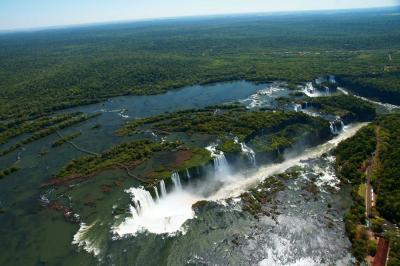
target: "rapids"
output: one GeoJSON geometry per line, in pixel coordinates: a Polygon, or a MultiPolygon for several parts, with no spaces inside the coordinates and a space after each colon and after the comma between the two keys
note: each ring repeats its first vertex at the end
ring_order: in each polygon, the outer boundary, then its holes
{"type": "Polygon", "coordinates": [[[140,232],[146,231],[157,234],[174,234],[180,231],[185,233],[183,225],[187,220],[194,218],[194,213],[191,206],[198,201],[203,200],[220,202],[228,199],[237,197],[269,176],[283,172],[296,165],[302,165],[302,162],[309,159],[316,158],[329,151],[342,141],[352,136],[362,127],[367,123],[360,123],[358,124],[350,125],[347,129],[331,140],[312,148],[306,150],[299,155],[291,156],[288,153],[284,162],[259,167],[258,169],[247,172],[240,172],[233,174],[229,166],[223,153],[215,151],[215,145],[208,148],[213,152],[214,160],[214,179],[218,181],[218,185],[210,195],[205,196],[203,192],[209,185],[208,181],[199,184],[195,187],[188,186],[183,188],[178,173],[173,173],[172,178],[175,188],[171,193],[162,192],[162,196],[158,201],[153,200],[150,193],[144,189],[132,188],[125,192],[131,194],[133,202],[138,201],[141,203],[131,205],[130,210],[131,216],[120,224],[114,226],[113,232],[119,236],[134,235],[140,232]]]}
{"type": "Polygon", "coordinates": [[[237,177],[236,182],[226,184],[219,189],[208,198],[210,200],[220,200],[238,196],[249,188],[255,185],[267,177],[274,174],[283,172],[291,167],[301,163],[304,160],[312,158],[316,158],[329,151],[335,147],[342,141],[353,136],[358,130],[368,123],[359,123],[348,126],[347,130],[343,132],[334,138],[318,146],[307,149],[299,155],[293,156],[287,155],[287,158],[283,162],[259,167],[255,172],[245,176],[239,174],[237,177]]]}
{"type": "MultiPolygon", "coordinates": [[[[319,206],[295,203],[298,198],[285,203],[284,198],[300,188],[293,184],[291,193],[283,195],[281,205],[283,215],[279,218],[280,228],[274,227],[272,222],[266,218],[256,222],[241,210],[239,195],[274,173],[279,173],[295,165],[303,165],[308,158],[317,158],[342,140],[352,136],[363,124],[348,126],[330,141],[297,154],[286,154],[285,161],[278,164],[260,166],[237,172],[230,167],[224,154],[214,152],[214,167],[203,180],[191,179],[189,183],[184,181],[191,178],[189,171],[177,180],[183,189],[167,189],[163,180],[149,191],[138,188],[138,184],[132,181],[118,193],[104,195],[100,188],[103,183],[114,184],[118,179],[114,172],[101,174],[95,179],[72,185],[65,191],[50,191],[37,189],[69,161],[82,155],[67,144],[56,149],[50,146],[58,137],[53,135],[26,145],[20,149],[3,157],[0,163],[3,168],[18,160],[19,171],[1,180],[0,193],[0,208],[5,210],[0,219],[2,240],[6,243],[0,252],[0,265],[26,265],[30,263],[60,265],[81,263],[87,265],[124,265],[128,264],[157,265],[162,261],[169,265],[191,264],[222,264],[226,263],[248,265],[273,263],[278,265],[321,264],[316,258],[323,257],[321,250],[304,253],[296,247],[310,241],[301,231],[309,232],[334,255],[346,258],[345,250],[349,247],[340,223],[342,215],[338,210],[335,222],[334,234],[323,232],[313,218],[324,213],[319,206]],[[65,222],[63,215],[42,206],[57,198],[61,198],[64,204],[76,209],[82,219],[78,225],[65,222]],[[236,242],[236,235],[241,235],[246,246],[239,248],[230,241],[236,242]],[[302,212],[316,209],[311,218],[302,216],[302,212]],[[202,208],[192,206],[200,201],[206,202],[202,208]],[[154,198],[148,196],[149,192],[154,193],[154,198]]],[[[187,108],[201,108],[210,105],[231,102],[239,100],[249,108],[268,107],[274,108],[276,98],[289,96],[290,91],[281,83],[255,85],[245,82],[235,82],[205,86],[196,86],[152,96],[129,96],[117,97],[103,103],[72,108],[61,112],[81,111],[87,114],[102,112],[101,117],[61,130],[62,134],[68,134],[79,130],[83,134],[75,140],[77,144],[99,153],[130,138],[117,138],[114,133],[129,118],[144,117],[187,108]],[[91,129],[97,124],[103,125],[95,130],[91,129]]],[[[318,186],[337,182],[333,173],[314,167],[312,171],[324,173],[315,181],[318,186]]],[[[243,145],[242,152],[251,161],[252,152],[243,145]]],[[[17,137],[1,147],[5,148],[21,139],[17,137]]],[[[336,257],[327,260],[327,264],[338,261],[336,257]]],[[[380,107],[397,108],[379,102],[380,107]]],[[[330,194],[323,194],[324,199],[334,196],[330,194]]],[[[309,112],[305,109],[297,107],[298,111],[309,112]]],[[[150,131],[149,136],[156,138],[150,131]]]]}

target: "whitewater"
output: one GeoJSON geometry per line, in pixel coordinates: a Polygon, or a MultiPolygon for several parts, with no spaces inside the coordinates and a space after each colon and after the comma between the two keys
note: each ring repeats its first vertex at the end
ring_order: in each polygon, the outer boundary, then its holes
{"type": "Polygon", "coordinates": [[[279,163],[262,166],[254,170],[243,173],[232,173],[230,168],[223,153],[216,151],[215,145],[208,147],[214,158],[214,180],[206,179],[212,183],[215,182],[217,189],[212,193],[206,196],[203,193],[206,187],[210,187],[210,183],[206,181],[195,187],[188,186],[183,189],[180,180],[180,176],[176,173],[173,174],[172,179],[175,185],[173,190],[167,194],[165,191],[165,185],[160,184],[161,192],[162,196],[158,199],[153,199],[150,193],[142,188],[132,188],[126,191],[130,194],[134,203],[130,208],[130,217],[125,219],[122,223],[115,225],[112,229],[113,234],[119,237],[122,237],[144,232],[148,232],[156,234],[165,234],[174,235],[178,233],[185,234],[184,224],[187,220],[195,218],[195,214],[191,206],[200,200],[213,201],[223,203],[226,199],[238,197],[244,192],[253,187],[266,178],[272,175],[283,172],[296,165],[301,165],[303,161],[308,159],[317,158],[334,148],[342,141],[353,136],[358,130],[368,123],[359,123],[350,125],[343,131],[332,139],[320,145],[305,150],[300,154],[292,156],[287,155],[285,160],[279,163]]]}

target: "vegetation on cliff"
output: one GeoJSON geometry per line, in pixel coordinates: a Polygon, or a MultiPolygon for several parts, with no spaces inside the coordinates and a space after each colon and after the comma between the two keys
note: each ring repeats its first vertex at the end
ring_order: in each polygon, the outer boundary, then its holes
{"type": "MultiPolygon", "coordinates": [[[[204,148],[210,142],[202,143],[197,143],[190,137],[203,135],[209,137],[214,141],[219,141],[218,149],[228,153],[241,153],[241,148],[237,141],[248,142],[254,146],[256,152],[282,151],[297,142],[307,137],[320,140],[328,138],[330,134],[328,122],[319,118],[310,117],[302,113],[290,112],[252,111],[248,110],[242,106],[232,105],[222,105],[196,110],[186,110],[130,121],[117,132],[122,135],[133,135],[151,131],[162,137],[161,142],[155,142],[147,140],[129,142],[117,146],[103,153],[99,156],[88,156],[73,160],[56,175],[53,183],[62,182],[91,176],[99,172],[109,169],[122,169],[146,183],[151,183],[170,177],[173,171],[180,171],[205,164],[211,160],[210,152],[204,148]],[[188,137],[178,137],[178,141],[169,141],[166,137],[176,138],[175,134],[183,134],[188,137]]],[[[58,142],[66,141],[63,139],[58,142]]]]}
{"type": "Polygon", "coordinates": [[[353,250],[354,254],[359,261],[362,261],[367,254],[372,254],[374,250],[372,244],[368,235],[367,228],[369,228],[377,234],[382,235],[390,239],[391,244],[389,265],[397,265],[400,260],[400,251],[399,247],[400,237],[392,225],[383,226],[385,218],[389,223],[398,224],[400,220],[400,182],[400,152],[400,114],[391,114],[379,118],[369,125],[362,129],[353,137],[339,144],[335,151],[336,159],[336,169],[339,176],[344,179],[351,181],[353,188],[352,196],[354,201],[350,211],[346,215],[346,229],[353,244],[353,250]],[[369,172],[372,185],[377,196],[376,207],[372,209],[372,213],[370,219],[370,226],[366,228],[365,203],[363,188],[365,190],[366,172],[368,167],[372,169],[369,172]]]}
{"type": "Polygon", "coordinates": [[[376,111],[374,105],[368,102],[353,96],[347,95],[335,95],[328,97],[323,97],[307,98],[303,103],[307,102],[308,105],[321,110],[322,112],[339,116],[343,119],[349,121],[370,121],[374,119],[376,115],[376,111]]]}
{"type": "Polygon", "coordinates": [[[141,140],[124,143],[112,148],[98,156],[87,156],[72,160],[69,164],[62,168],[49,184],[61,184],[69,181],[78,180],[92,176],[102,171],[113,169],[120,169],[126,171],[129,176],[137,178],[138,180],[147,184],[155,182],[159,179],[164,179],[170,177],[173,171],[182,171],[185,169],[204,164],[211,160],[210,152],[208,150],[199,148],[187,148],[180,142],[176,142],[158,143],[147,140],[141,140]],[[163,157],[162,162],[157,164],[152,164],[151,171],[143,171],[139,173],[135,173],[135,168],[141,165],[148,163],[156,156],[163,157]]]}
{"type": "Polygon", "coordinates": [[[136,133],[145,130],[150,130],[164,134],[169,134],[178,132],[182,132],[188,135],[199,134],[205,134],[213,136],[223,142],[217,147],[225,152],[239,152],[241,147],[232,140],[237,137],[239,142],[250,142],[257,152],[267,152],[279,150],[281,151],[291,146],[298,141],[307,137],[320,140],[325,139],[330,135],[328,122],[319,118],[311,117],[302,113],[290,112],[250,111],[241,106],[216,106],[198,110],[187,110],[158,116],[135,120],[127,124],[117,132],[123,135],[136,133]]]}

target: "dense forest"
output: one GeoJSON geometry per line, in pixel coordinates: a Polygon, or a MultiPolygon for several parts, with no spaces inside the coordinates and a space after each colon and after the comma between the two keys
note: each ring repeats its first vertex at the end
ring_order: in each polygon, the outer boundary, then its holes
{"type": "Polygon", "coordinates": [[[333,114],[342,118],[346,123],[356,121],[370,121],[374,119],[376,115],[376,111],[374,105],[370,103],[355,97],[346,95],[335,95],[328,97],[323,97],[307,98],[300,101],[303,107],[312,107],[317,109],[323,113],[328,114],[333,114]]]}
{"type": "MultiPolygon", "coordinates": [[[[217,149],[237,155],[241,152],[239,141],[254,145],[256,152],[272,153],[276,157],[279,153],[292,146],[297,142],[308,138],[317,143],[332,136],[330,132],[328,122],[320,118],[308,116],[302,113],[288,112],[251,111],[241,106],[233,105],[222,105],[220,106],[211,106],[203,109],[179,111],[141,119],[132,120],[119,130],[118,134],[139,136],[144,132],[152,132],[160,142],[156,142],[148,140],[132,141],[118,145],[98,155],[86,156],[73,160],[56,174],[50,184],[60,184],[93,176],[105,170],[116,169],[127,170],[129,176],[132,172],[142,182],[146,184],[153,183],[160,179],[170,178],[172,171],[182,171],[189,168],[200,166],[211,161],[210,152],[203,147],[211,141],[218,143],[217,149]],[[186,138],[180,135],[180,140],[173,139],[176,133],[186,134],[186,138]],[[202,139],[201,135],[207,140],[206,144],[196,141],[196,137],[202,139]],[[151,172],[142,171],[138,168],[151,169],[151,172]],[[143,165],[150,165],[144,168],[143,165]]],[[[52,145],[59,145],[75,136],[75,133],[62,138],[52,145]]]]}
{"type": "Polygon", "coordinates": [[[373,161],[372,166],[371,183],[377,195],[376,210],[374,207],[371,217],[372,230],[376,233],[383,234],[391,240],[391,249],[389,265],[398,265],[400,262],[400,240],[390,225],[383,230],[384,218],[389,223],[399,224],[400,218],[400,182],[400,153],[400,114],[392,114],[378,118],[371,124],[361,130],[353,137],[339,144],[335,152],[336,158],[336,166],[338,175],[345,180],[349,180],[353,186],[353,190],[352,194],[354,202],[352,207],[346,216],[346,229],[353,244],[353,251],[357,259],[362,260],[365,256],[374,252],[373,244],[368,239],[365,229],[358,225],[366,225],[365,208],[365,201],[361,192],[367,177],[365,170],[369,161],[373,161]]]}
{"type": "Polygon", "coordinates": [[[70,106],[101,101],[112,96],[128,94],[152,94],[191,84],[243,79],[258,81],[284,80],[295,85],[321,75],[335,74],[359,93],[399,103],[399,70],[400,18],[392,14],[392,9],[344,12],[328,12],[256,16],[211,17],[154,21],[84,27],[23,33],[0,34],[0,129],[15,119],[27,119],[70,106]]]}
{"type": "MultiPolygon", "coordinates": [[[[127,238],[115,239],[111,226],[121,214],[128,215],[131,203],[125,189],[132,186],[158,192],[159,185],[166,183],[168,189],[172,188],[171,174],[177,173],[193,184],[193,190],[205,180],[206,186],[213,186],[205,172],[228,164],[233,172],[252,163],[251,169],[240,169],[245,177],[268,163],[294,164],[285,157],[300,153],[305,156],[305,149],[332,139],[337,133],[346,136],[346,125],[356,121],[371,122],[352,137],[340,143],[333,152],[336,158],[334,167],[342,185],[351,187],[352,204],[344,218],[346,231],[352,244],[353,255],[360,263],[368,255],[376,255],[376,240],[371,240],[370,233],[390,240],[390,265],[400,265],[400,240],[397,226],[400,220],[400,114],[387,114],[396,110],[379,106],[357,96],[400,105],[400,14],[398,8],[196,17],[82,26],[24,32],[0,33],[0,178],[2,185],[0,207],[2,235],[0,264],[34,265],[85,264],[117,264],[126,259],[127,263],[143,264],[137,258],[145,257],[150,264],[160,257],[171,264],[179,260],[176,255],[188,243],[205,249],[210,239],[217,243],[213,248],[219,258],[228,258],[231,245],[240,257],[239,245],[228,238],[232,233],[250,239],[255,231],[268,232],[257,225],[247,231],[245,223],[246,213],[256,217],[263,215],[280,216],[274,196],[284,189],[287,181],[304,176],[296,170],[267,177],[268,171],[253,174],[267,178],[241,195],[243,210],[228,218],[222,205],[196,213],[194,231],[167,237],[148,234],[137,235],[137,243],[127,238]],[[246,101],[231,102],[214,106],[192,105],[194,109],[182,111],[184,98],[163,107],[142,101],[143,111],[137,113],[128,106],[119,106],[118,100],[102,103],[115,96],[160,94],[189,85],[221,82],[243,80],[266,86],[244,95],[255,102],[264,97],[273,98],[273,104],[254,108],[240,105],[246,101]],[[107,240],[112,240],[99,257],[86,248],[107,240]],[[368,215],[367,193],[370,184],[376,194],[376,204],[368,215]],[[324,97],[307,97],[304,89],[309,81],[324,97]],[[100,102],[95,110],[76,112],[68,108],[100,102]],[[347,95],[338,90],[340,86],[358,95],[347,95]],[[241,230],[230,227],[236,216],[241,230]],[[276,83],[279,87],[276,94],[272,91],[276,83]],[[265,208],[265,203],[272,205],[271,211],[265,208]],[[93,229],[94,241],[88,233],[93,229]],[[317,77],[326,77],[320,83],[317,77]]],[[[323,220],[330,220],[329,227],[341,218],[331,220],[331,214],[343,212],[324,200],[323,204],[330,209],[325,215],[313,215],[308,207],[304,212],[321,225],[323,220]]],[[[311,178],[308,186],[298,186],[298,190],[311,205],[315,201],[307,197],[317,190],[316,179],[311,178]]],[[[347,240],[333,230],[341,243],[338,247],[347,249],[347,240]]],[[[285,197],[297,212],[302,210],[297,202],[285,197]]],[[[211,190],[238,182],[228,179],[211,190]]],[[[326,177],[318,166],[315,170],[321,180],[326,177]]],[[[331,166],[327,152],[320,156],[331,166]]],[[[164,223],[171,220],[170,214],[165,212],[164,223]]],[[[303,220],[292,219],[291,226],[303,220]]],[[[302,249],[313,256],[314,250],[302,249]]],[[[322,258],[319,263],[331,263],[322,258]]]]}
{"type": "Polygon", "coordinates": [[[241,150],[238,141],[247,143],[253,147],[256,152],[273,153],[279,153],[292,146],[296,143],[300,141],[308,140],[312,143],[317,143],[323,140],[328,139],[331,135],[328,122],[320,118],[311,117],[302,113],[290,112],[250,111],[242,106],[228,105],[213,106],[198,110],[189,110],[177,112],[141,119],[137,119],[127,123],[127,124],[117,132],[123,135],[135,133],[147,130],[151,130],[157,133],[168,134],[179,132],[189,135],[200,134],[211,135],[221,141],[217,148],[225,152],[235,153],[241,150]],[[237,138],[236,144],[233,140],[237,138]]]}

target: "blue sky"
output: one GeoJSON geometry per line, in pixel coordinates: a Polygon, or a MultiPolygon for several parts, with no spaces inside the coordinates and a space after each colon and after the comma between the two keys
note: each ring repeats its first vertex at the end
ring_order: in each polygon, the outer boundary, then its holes
{"type": "Polygon", "coordinates": [[[360,8],[400,5],[400,0],[0,0],[0,30],[7,30],[76,24],[113,21],[168,17],[237,13],[262,12],[331,9],[360,8]]]}

